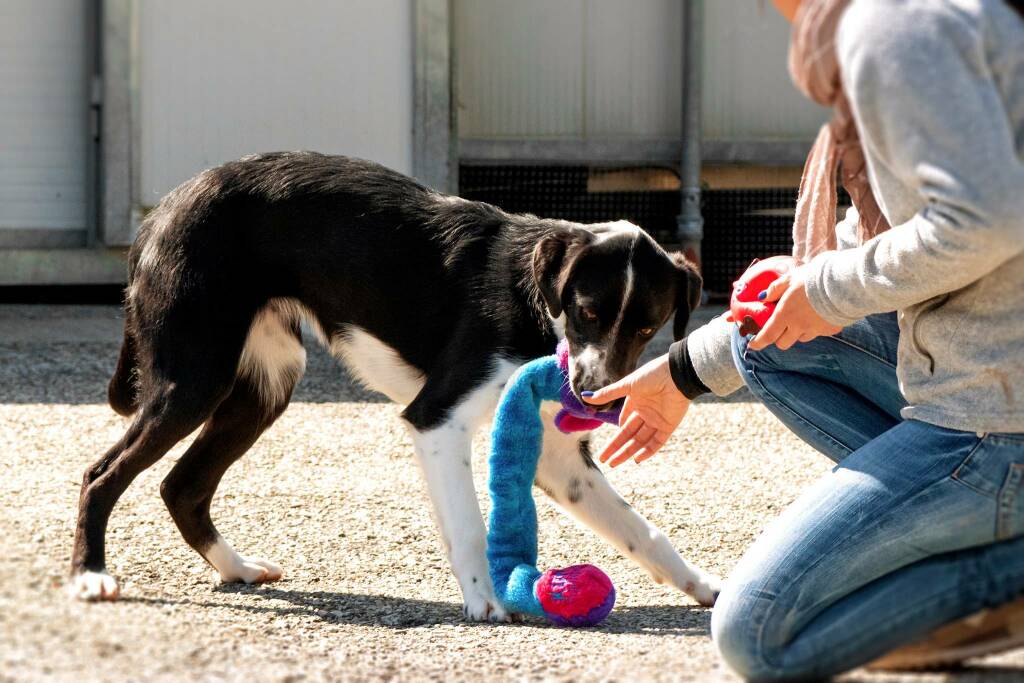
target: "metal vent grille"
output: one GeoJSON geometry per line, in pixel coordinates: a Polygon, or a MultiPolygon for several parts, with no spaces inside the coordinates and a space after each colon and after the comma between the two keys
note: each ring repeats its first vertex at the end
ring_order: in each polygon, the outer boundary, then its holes
{"type": "Polygon", "coordinates": [[[727,295],[733,282],[750,264],[754,258],[790,253],[792,249],[792,211],[795,205],[797,193],[796,188],[773,188],[750,190],[710,190],[702,193],[702,213],[705,221],[704,236],[701,246],[702,268],[706,292],[717,295],[727,295]]]}
{"type": "Polygon", "coordinates": [[[679,190],[633,191],[587,191],[592,169],[586,166],[524,166],[520,165],[482,166],[462,165],[459,171],[460,197],[488,202],[510,212],[525,212],[548,218],[557,218],[586,223],[624,219],[637,224],[659,241],[672,242],[676,227],[675,218],[680,209],[679,190]]]}
{"type": "MultiPolygon", "coordinates": [[[[634,222],[665,245],[675,244],[676,218],[680,210],[679,189],[639,191],[593,191],[594,168],[586,166],[462,165],[459,174],[461,196],[494,204],[510,212],[520,212],[587,223],[623,219],[634,222]]],[[[704,237],[701,248],[705,291],[717,298],[727,296],[733,281],[756,258],[792,252],[792,215],[797,193],[796,188],[705,190],[702,194],[702,211],[704,219],[704,237]]],[[[849,203],[848,197],[841,190],[839,204],[849,203]]],[[[597,169],[603,173],[613,169],[597,169]]]]}

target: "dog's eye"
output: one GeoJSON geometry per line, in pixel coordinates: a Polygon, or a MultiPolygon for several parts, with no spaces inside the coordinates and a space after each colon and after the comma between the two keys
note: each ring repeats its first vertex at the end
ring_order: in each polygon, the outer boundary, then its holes
{"type": "Polygon", "coordinates": [[[652,326],[638,329],[638,335],[641,337],[646,338],[650,337],[654,334],[655,330],[652,326]]]}
{"type": "Polygon", "coordinates": [[[581,314],[584,319],[588,321],[596,321],[598,317],[596,313],[592,308],[588,307],[583,307],[581,310],[581,314]]]}

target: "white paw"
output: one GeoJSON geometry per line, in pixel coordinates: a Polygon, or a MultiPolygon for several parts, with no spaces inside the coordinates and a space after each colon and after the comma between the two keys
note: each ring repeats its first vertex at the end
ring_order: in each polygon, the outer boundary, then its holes
{"type": "Polygon", "coordinates": [[[237,556],[236,560],[222,570],[218,571],[221,581],[226,583],[237,582],[243,582],[247,584],[263,583],[277,581],[282,577],[283,573],[281,568],[273,562],[260,558],[237,556]]]}
{"type": "Polygon", "coordinates": [[[718,577],[712,576],[707,576],[704,580],[696,584],[687,584],[686,588],[686,592],[694,598],[701,605],[707,607],[712,607],[715,603],[721,590],[722,582],[718,577]]]}
{"type": "Polygon", "coordinates": [[[496,598],[493,594],[489,596],[484,595],[482,591],[467,591],[464,595],[463,615],[466,620],[476,622],[507,623],[512,621],[512,615],[500,606],[496,598]]]}
{"type": "Polygon", "coordinates": [[[260,558],[242,556],[235,551],[223,538],[218,536],[213,543],[203,554],[207,561],[217,570],[221,581],[226,583],[237,582],[243,582],[247,584],[262,583],[276,581],[282,577],[282,571],[279,566],[267,560],[260,558]]]}
{"type": "Polygon", "coordinates": [[[119,598],[119,587],[116,579],[105,571],[98,572],[84,571],[73,576],[68,585],[68,593],[74,598],[85,601],[113,601],[119,598]]]}

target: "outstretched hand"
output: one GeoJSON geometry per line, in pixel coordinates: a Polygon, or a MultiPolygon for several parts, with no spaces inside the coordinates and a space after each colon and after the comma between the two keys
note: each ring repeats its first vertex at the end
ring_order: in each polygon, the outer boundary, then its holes
{"type": "Polygon", "coordinates": [[[619,420],[619,431],[598,456],[601,463],[608,462],[614,467],[632,458],[638,463],[651,457],[661,448],[679,424],[689,408],[690,402],[677,388],[671,376],[667,353],[649,362],[622,379],[583,398],[587,403],[599,405],[624,397],[625,401],[619,420]]]}

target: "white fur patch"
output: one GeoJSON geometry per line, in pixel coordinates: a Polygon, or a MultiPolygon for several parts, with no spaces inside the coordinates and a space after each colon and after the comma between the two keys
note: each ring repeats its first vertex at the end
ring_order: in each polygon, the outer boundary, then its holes
{"type": "Polygon", "coordinates": [[[238,374],[252,380],[256,385],[264,402],[270,406],[277,406],[288,398],[295,384],[305,371],[306,350],[292,332],[292,325],[300,319],[300,304],[286,299],[273,299],[257,313],[251,325],[239,364],[238,374]]]}
{"type": "Polygon", "coordinates": [[[632,265],[632,248],[631,248],[629,260],[626,266],[625,278],[621,305],[616,320],[611,329],[608,335],[609,339],[613,342],[616,340],[628,306],[633,293],[634,283],[634,269],[632,265]]]}
{"type": "Polygon", "coordinates": [[[605,350],[595,345],[587,345],[574,358],[570,353],[568,373],[570,378],[575,378],[581,368],[585,369],[586,375],[600,383],[606,384],[608,377],[605,366],[605,350]]]}
{"type": "Polygon", "coordinates": [[[397,403],[407,405],[413,400],[422,388],[425,381],[424,375],[404,361],[396,350],[359,327],[350,326],[331,340],[330,347],[333,354],[341,359],[360,382],[370,389],[380,392],[397,403]]]}
{"type": "Polygon", "coordinates": [[[68,592],[72,597],[85,601],[113,601],[119,597],[119,587],[115,578],[105,571],[98,572],[86,571],[73,576],[68,586],[68,592]]]}
{"type": "Polygon", "coordinates": [[[215,568],[223,582],[236,582],[241,581],[248,584],[274,581],[280,579],[283,573],[280,567],[270,561],[259,558],[244,557],[237,553],[219,534],[216,540],[202,555],[215,568]]]}
{"type": "Polygon", "coordinates": [[[554,333],[558,339],[565,337],[565,329],[567,318],[566,314],[564,312],[556,318],[551,316],[548,312],[548,318],[552,325],[554,333]]]}

